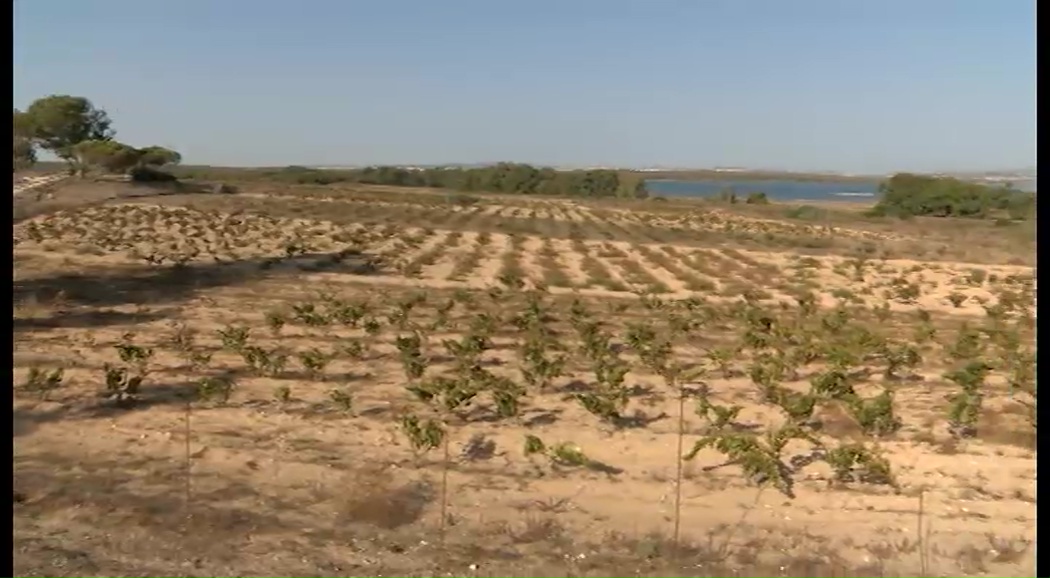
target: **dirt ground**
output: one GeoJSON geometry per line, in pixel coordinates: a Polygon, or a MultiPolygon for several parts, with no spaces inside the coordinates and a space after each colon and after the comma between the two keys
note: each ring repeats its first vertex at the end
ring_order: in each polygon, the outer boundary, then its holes
{"type": "Polygon", "coordinates": [[[782,207],[681,206],[475,197],[366,188],[249,189],[237,195],[118,199],[29,216],[14,226],[14,572],[24,576],[1035,576],[1034,239],[1032,226],[950,222],[894,223],[829,209],[816,222],[787,217],[782,207]],[[683,461],[698,440],[708,444],[683,461]]]}

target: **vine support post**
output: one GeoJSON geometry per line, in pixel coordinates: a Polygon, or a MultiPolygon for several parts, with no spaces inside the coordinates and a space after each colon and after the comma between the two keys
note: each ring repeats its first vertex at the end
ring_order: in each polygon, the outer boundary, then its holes
{"type": "Polygon", "coordinates": [[[676,450],[675,459],[676,465],[673,532],[672,539],[672,558],[677,560],[680,550],[680,540],[682,497],[682,486],[684,470],[684,447],[685,425],[685,402],[686,394],[684,389],[674,377],[669,377],[670,384],[678,389],[678,409],[676,450]]]}
{"type": "Polygon", "coordinates": [[[192,430],[192,406],[194,398],[194,392],[190,391],[186,396],[184,419],[184,494],[185,520],[185,533],[188,538],[190,533],[192,514],[192,459],[191,452],[192,430]]]}
{"type": "Polygon", "coordinates": [[[440,509],[439,540],[439,547],[443,556],[447,556],[447,530],[448,508],[448,478],[450,466],[450,451],[449,432],[446,424],[444,434],[442,437],[442,465],[440,509]]]}

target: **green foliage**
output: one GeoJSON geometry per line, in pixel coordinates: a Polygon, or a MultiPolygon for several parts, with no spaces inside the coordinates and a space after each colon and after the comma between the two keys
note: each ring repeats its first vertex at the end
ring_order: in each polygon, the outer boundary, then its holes
{"type": "MultiPolygon", "coordinates": [[[[135,166],[126,172],[133,183],[168,183],[177,182],[179,179],[170,173],[162,171],[152,167],[144,166],[135,166]]],[[[226,192],[224,188],[228,185],[218,185],[219,189],[217,192],[226,192]]]]}
{"type": "Polygon", "coordinates": [[[898,483],[892,473],[889,462],[884,457],[874,450],[860,443],[846,443],[825,452],[825,460],[832,468],[834,481],[842,483],[851,482],[858,482],[875,485],[888,485],[898,489],[898,483]]]}
{"type": "Polygon", "coordinates": [[[759,205],[766,205],[770,202],[765,192],[753,192],[749,193],[745,201],[746,204],[759,205]]]}
{"type": "Polygon", "coordinates": [[[732,463],[740,467],[748,480],[758,485],[771,485],[789,497],[794,497],[792,472],[790,467],[783,458],[783,453],[786,446],[792,439],[810,439],[802,428],[792,423],[783,427],[769,430],[762,436],[746,433],[738,433],[724,430],[716,431],[697,440],[692,448],[682,459],[691,461],[704,449],[710,447],[725,455],[732,463]]]}
{"type": "Polygon", "coordinates": [[[176,180],[172,175],[158,171],[160,167],[176,165],[181,161],[181,155],[173,150],[158,146],[151,146],[139,149],[113,140],[112,122],[105,111],[96,107],[88,98],[68,95],[49,95],[36,100],[24,111],[14,110],[13,122],[14,144],[13,148],[15,169],[26,168],[36,162],[36,148],[47,150],[66,162],[71,170],[83,176],[89,169],[114,174],[129,173],[137,182],[156,182],[176,180]]]}
{"type": "Polygon", "coordinates": [[[107,363],[104,365],[105,383],[101,396],[110,399],[119,405],[125,405],[136,401],[148,371],[147,367],[154,354],[153,348],[136,345],[132,334],[125,334],[119,344],[115,345],[121,364],[115,365],[107,363]]]}
{"type": "Polygon", "coordinates": [[[176,165],[180,163],[182,159],[181,154],[173,150],[159,146],[148,146],[138,150],[138,160],[139,164],[145,167],[152,167],[157,168],[169,165],[176,165]]]}
{"type": "Polygon", "coordinates": [[[1035,217],[1035,195],[1019,191],[1008,186],[996,187],[951,178],[899,173],[880,184],[881,199],[871,212],[875,215],[881,215],[901,217],[919,216],[988,218],[1007,214],[1011,219],[1023,220],[1035,217]]]}
{"type": "MultiPolygon", "coordinates": [[[[683,420],[679,424],[677,488],[682,486],[681,464],[704,451],[720,453],[752,483],[772,486],[789,496],[800,470],[818,459],[831,467],[832,482],[897,485],[887,459],[879,452],[878,439],[898,431],[902,425],[894,410],[894,388],[928,357],[943,352],[953,370],[944,376],[959,387],[946,412],[955,436],[974,436],[988,373],[994,368],[1035,422],[1035,354],[1017,317],[1030,314],[1032,296],[1018,288],[1013,296],[1004,292],[979,326],[965,323],[945,344],[933,341],[932,316],[921,309],[912,320],[923,326],[923,341],[915,342],[897,323],[869,324],[868,307],[841,306],[822,311],[813,294],[799,294],[797,304],[771,305],[751,296],[723,307],[697,298],[678,301],[649,294],[638,295],[644,314],[621,323],[605,320],[574,298],[566,316],[543,289],[507,277],[502,287],[438,297],[418,291],[404,297],[352,297],[346,300],[323,294],[265,314],[258,329],[231,324],[218,332],[223,352],[239,355],[258,374],[278,377],[290,355],[315,379],[325,379],[325,368],[338,356],[358,361],[391,358],[386,341],[376,337],[390,326],[411,407],[397,410],[398,427],[416,453],[443,447],[446,479],[450,460],[449,444],[457,429],[487,411],[494,420],[519,419],[534,393],[555,393],[559,378],[575,378],[588,370],[594,377],[571,397],[603,422],[620,428],[635,422],[623,418],[636,405],[651,402],[643,387],[627,388],[628,372],[642,368],[663,378],[665,389],[679,394],[679,419],[686,401],[696,399],[695,412],[704,421],[691,448],[682,444],[683,420]],[[740,398],[736,383],[727,384],[730,396],[716,401],[705,378],[714,372],[732,378],[746,367],[765,411],[758,431],[751,431],[740,398]],[[823,423],[828,408],[844,411],[860,431],[845,442],[823,423]],[[307,338],[326,336],[332,340],[320,349],[304,344],[288,325],[309,327],[307,338]],[[505,350],[516,350],[520,379],[506,364],[505,350]],[[700,364],[695,353],[680,355],[683,347],[704,352],[700,364]],[[256,339],[261,329],[270,345],[256,339]],[[882,390],[870,393],[875,382],[882,390]]],[[[121,401],[138,395],[153,350],[135,345],[129,335],[117,346],[121,364],[106,367],[107,394],[121,401]]],[[[524,454],[555,467],[600,467],[573,443],[548,444],[535,435],[525,435],[524,454]]],[[[197,345],[194,332],[177,322],[169,344],[194,371],[206,369],[213,351],[197,345]]],[[[198,379],[198,398],[228,402],[235,381],[225,376],[198,379]]],[[[352,415],[356,400],[347,387],[327,388],[327,404],[352,415]]],[[[46,393],[61,383],[61,373],[49,374],[33,369],[25,389],[46,393]]],[[[842,265],[846,275],[860,280],[879,265],[858,258],[842,265]]],[[[290,386],[280,383],[273,394],[280,403],[292,401],[290,386]]],[[[618,303],[607,308],[614,316],[628,310],[618,303]]]]}
{"type": "Polygon", "coordinates": [[[554,349],[555,343],[550,337],[534,330],[524,338],[518,351],[520,362],[520,369],[523,379],[527,385],[541,391],[546,390],[552,382],[563,374],[566,361],[565,356],[551,353],[554,349]]]}
{"type": "Polygon", "coordinates": [[[82,174],[90,170],[96,170],[108,173],[123,173],[135,166],[139,160],[139,153],[137,149],[119,142],[107,139],[82,141],[72,146],[69,150],[78,171],[82,174]]]}
{"type": "Polygon", "coordinates": [[[715,198],[717,202],[729,204],[736,204],[738,201],[738,197],[735,191],[732,187],[726,187],[720,191],[715,198]]]}
{"type": "Polygon", "coordinates": [[[865,434],[874,437],[885,436],[896,432],[902,427],[902,421],[895,415],[892,390],[886,389],[874,397],[864,398],[856,395],[849,397],[845,400],[849,412],[865,434]]]}
{"type": "Polygon", "coordinates": [[[25,383],[21,386],[24,391],[38,394],[41,400],[47,400],[51,392],[61,387],[63,383],[64,370],[60,367],[50,371],[44,370],[34,366],[30,368],[25,383]]]}
{"type": "Polygon", "coordinates": [[[336,407],[345,412],[350,412],[353,408],[353,397],[351,393],[343,387],[330,390],[329,397],[336,407]]]}
{"type": "Polygon", "coordinates": [[[13,110],[13,135],[15,139],[31,140],[33,136],[33,130],[32,117],[17,108],[13,110]]]}
{"type": "Polygon", "coordinates": [[[223,404],[228,402],[236,385],[235,379],[227,375],[206,377],[199,380],[197,384],[197,397],[203,401],[208,401],[215,400],[223,404]]]}
{"type": "Polygon", "coordinates": [[[611,336],[601,328],[600,323],[581,316],[577,321],[576,327],[581,343],[580,351],[589,362],[594,375],[594,382],[588,391],[575,394],[575,398],[589,412],[606,422],[614,424],[618,423],[628,402],[628,390],[625,384],[625,378],[631,367],[618,354],[613,347],[611,336]]]}
{"type": "Polygon", "coordinates": [[[247,344],[250,333],[250,328],[243,326],[237,326],[231,325],[218,330],[218,332],[223,348],[228,351],[234,353],[239,353],[247,344]]]}
{"type": "Polygon", "coordinates": [[[421,419],[412,413],[402,416],[401,427],[409,441],[412,448],[418,452],[424,452],[439,447],[445,439],[446,433],[444,428],[439,421],[431,418],[421,419]]]}
{"type": "Polygon", "coordinates": [[[30,168],[35,164],[37,160],[36,153],[32,146],[31,142],[27,140],[15,138],[13,142],[13,171],[24,170],[30,168]]]}
{"type": "Polygon", "coordinates": [[[709,423],[711,428],[716,431],[721,431],[731,427],[743,409],[743,406],[736,404],[724,406],[712,403],[708,395],[705,394],[700,396],[696,404],[695,413],[709,423]]]}
{"type": "Polygon", "coordinates": [[[571,467],[586,467],[596,465],[577,445],[571,442],[560,442],[548,447],[537,435],[526,435],[523,454],[527,457],[538,455],[546,457],[552,466],[571,467]]]}
{"type": "Polygon", "coordinates": [[[272,377],[276,377],[282,374],[287,365],[288,358],[288,354],[278,347],[269,350],[258,346],[248,345],[240,349],[239,352],[248,367],[253,370],[256,374],[272,377]]]}
{"type": "Polygon", "coordinates": [[[406,379],[411,382],[422,378],[429,362],[424,356],[422,336],[417,332],[406,335],[396,337],[395,344],[399,353],[399,357],[406,379]]]}
{"type": "Polygon", "coordinates": [[[309,348],[298,352],[297,356],[300,363],[306,372],[313,378],[321,378],[325,369],[331,360],[335,357],[332,353],[322,351],[316,348],[309,348]]]}
{"type": "Polygon", "coordinates": [[[946,373],[944,377],[958,386],[958,390],[949,396],[950,405],[948,410],[949,426],[952,434],[958,437],[974,437],[977,433],[977,426],[983,404],[985,381],[991,367],[983,361],[974,360],[959,369],[946,373]]]}
{"type": "Polygon", "coordinates": [[[809,205],[803,205],[796,207],[792,207],[784,211],[785,218],[808,221],[823,220],[827,215],[827,211],[823,209],[809,205]]]}
{"type": "Polygon", "coordinates": [[[67,161],[74,157],[73,147],[79,143],[87,141],[103,141],[112,139],[111,122],[105,111],[95,107],[91,101],[83,97],[67,95],[50,95],[34,101],[26,110],[19,124],[29,135],[34,144],[67,161]]]}
{"type": "Polygon", "coordinates": [[[211,352],[199,346],[196,339],[198,333],[182,323],[177,322],[172,325],[173,333],[170,339],[170,344],[173,348],[178,356],[188,363],[188,365],[196,371],[200,371],[209,364],[213,356],[211,352]]]}
{"type": "Polygon", "coordinates": [[[32,139],[32,128],[29,116],[15,108],[13,114],[13,169],[16,171],[26,169],[31,167],[35,164],[37,159],[36,152],[32,139]]]}
{"type": "Polygon", "coordinates": [[[881,344],[877,353],[885,360],[884,378],[889,380],[897,379],[900,371],[913,369],[922,363],[922,356],[917,347],[910,343],[906,343],[890,341],[886,341],[881,344]]]}
{"type": "MultiPolygon", "coordinates": [[[[530,195],[637,198],[648,198],[643,175],[605,169],[573,171],[563,171],[518,163],[499,163],[492,166],[476,168],[438,167],[411,169],[389,166],[376,166],[350,170],[325,170],[294,166],[254,173],[242,172],[241,177],[257,176],[265,180],[298,184],[328,185],[342,183],[354,183],[406,187],[428,187],[446,189],[463,193],[478,192],[530,195]]],[[[181,176],[207,178],[216,176],[203,168],[184,168],[175,171],[181,176]]],[[[449,204],[466,205],[476,203],[476,198],[462,195],[449,196],[449,204]]]]}

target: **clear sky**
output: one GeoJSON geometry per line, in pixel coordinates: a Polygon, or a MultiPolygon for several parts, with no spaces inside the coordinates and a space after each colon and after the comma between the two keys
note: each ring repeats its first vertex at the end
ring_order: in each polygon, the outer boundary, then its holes
{"type": "Polygon", "coordinates": [[[508,160],[542,164],[720,166],[863,172],[1009,169],[1035,166],[1035,0],[172,0],[15,0],[14,100],[19,108],[48,93],[84,95],[111,114],[120,139],[134,145],[160,144],[180,150],[188,164],[250,165],[481,162],[508,160]]]}

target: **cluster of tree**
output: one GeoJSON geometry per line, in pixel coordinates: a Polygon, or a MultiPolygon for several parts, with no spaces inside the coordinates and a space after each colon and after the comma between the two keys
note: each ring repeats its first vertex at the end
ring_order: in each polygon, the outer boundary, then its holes
{"type": "Polygon", "coordinates": [[[1014,220],[1023,220],[1035,216],[1036,194],[1020,191],[1010,186],[993,186],[951,178],[899,173],[880,184],[881,199],[873,209],[873,214],[902,217],[921,216],[983,218],[1006,216],[1014,220]]]}
{"type": "MultiPolygon", "coordinates": [[[[253,171],[240,171],[237,176],[244,179],[258,178],[262,180],[300,184],[318,184],[355,183],[394,186],[440,188],[462,192],[487,192],[530,195],[644,198],[648,195],[643,176],[611,170],[560,171],[516,163],[500,163],[492,166],[476,168],[441,167],[412,169],[389,166],[381,166],[344,170],[324,170],[293,166],[277,169],[253,171]]],[[[214,178],[218,174],[215,170],[201,167],[182,167],[178,172],[179,176],[199,178],[214,178]]],[[[224,172],[225,177],[234,176],[224,172]]]]}
{"type": "MultiPolygon", "coordinates": [[[[719,202],[730,204],[736,204],[741,201],[740,197],[733,188],[729,187],[722,190],[712,198],[719,202]]],[[[752,192],[747,194],[743,201],[745,204],[758,205],[768,205],[770,202],[765,192],[752,192]]]]}
{"type": "Polygon", "coordinates": [[[91,171],[114,174],[141,172],[147,174],[161,167],[178,164],[182,158],[178,152],[159,146],[137,148],[114,140],[115,132],[111,129],[112,122],[105,111],[96,107],[88,98],[66,95],[49,95],[36,100],[24,111],[15,109],[13,113],[13,170],[28,168],[36,162],[38,149],[48,151],[66,163],[70,171],[82,176],[91,171]]]}

